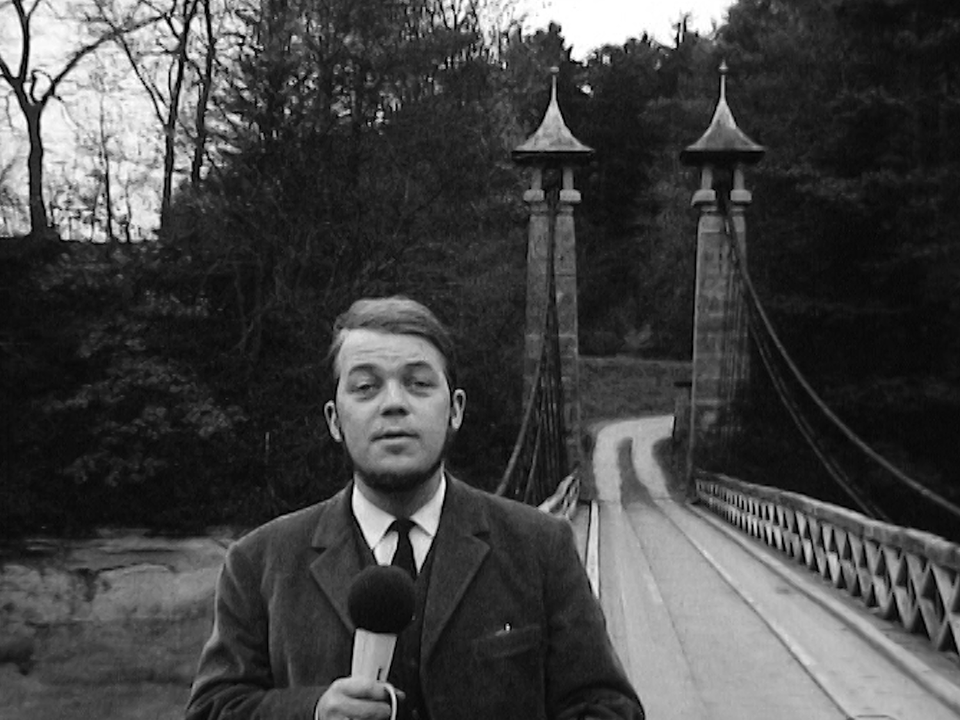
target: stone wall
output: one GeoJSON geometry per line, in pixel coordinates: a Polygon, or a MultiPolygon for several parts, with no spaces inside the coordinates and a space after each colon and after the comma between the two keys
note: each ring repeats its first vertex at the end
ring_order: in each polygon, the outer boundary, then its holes
{"type": "Polygon", "coordinates": [[[28,672],[43,653],[43,641],[66,633],[103,634],[107,627],[130,627],[131,623],[170,623],[209,614],[215,582],[230,536],[180,539],[152,538],[135,535],[80,541],[33,541],[16,553],[7,552],[0,562],[0,663],[14,663],[23,672],[28,672]]]}

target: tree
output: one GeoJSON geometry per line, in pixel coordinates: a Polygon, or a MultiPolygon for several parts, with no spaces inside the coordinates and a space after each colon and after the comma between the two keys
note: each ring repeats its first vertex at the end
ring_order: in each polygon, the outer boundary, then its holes
{"type": "Polygon", "coordinates": [[[276,3],[248,8],[249,33],[232,36],[217,61],[231,66],[211,106],[223,107],[237,129],[222,136],[226,151],[200,184],[175,194],[173,227],[160,244],[182,259],[181,293],[202,298],[213,322],[204,339],[217,371],[210,384],[233,395],[249,419],[247,442],[271,448],[261,466],[264,507],[277,512],[328,492],[342,480],[338,454],[323,441],[321,408],[326,376],[318,354],[328,342],[333,317],[359,295],[404,292],[427,302],[464,335],[461,359],[471,401],[471,421],[458,440],[454,461],[467,477],[490,483],[503,468],[519,417],[519,350],[523,260],[521,186],[509,159],[512,112],[503,111],[492,58],[477,19],[481,3],[418,2],[395,5],[336,1],[321,3],[276,3]],[[330,486],[318,486],[317,478],[327,478],[330,486]],[[493,373],[503,381],[486,382],[493,373]]]}
{"type": "MultiPolygon", "coordinates": [[[[42,129],[43,113],[52,99],[59,99],[58,92],[64,82],[84,59],[112,40],[150,25],[159,19],[157,15],[144,11],[144,6],[134,5],[123,12],[123,21],[115,27],[105,27],[94,18],[79,18],[80,25],[85,28],[84,38],[70,48],[51,70],[35,64],[34,51],[37,38],[33,22],[48,0],[34,0],[30,3],[20,0],[9,0],[0,6],[1,16],[15,15],[15,27],[20,31],[19,52],[15,60],[0,51],[0,75],[13,92],[26,124],[29,144],[28,165],[29,187],[28,196],[31,236],[35,238],[48,237],[51,233],[44,197],[44,141],[42,129]]],[[[45,19],[59,24],[62,29],[69,31],[69,24],[54,14],[45,19]]]]}
{"type": "Polygon", "coordinates": [[[189,127],[182,116],[184,98],[190,79],[198,87],[197,104],[194,110],[195,145],[190,176],[195,183],[199,178],[207,132],[205,120],[212,82],[216,45],[213,30],[213,8],[210,0],[171,0],[162,12],[163,20],[157,27],[163,29],[148,36],[131,34],[122,30],[124,19],[115,17],[111,8],[101,7],[100,17],[116,34],[116,41],[126,56],[137,78],[147,93],[156,116],[162,127],[164,141],[160,212],[161,233],[168,231],[179,135],[185,126],[189,127]],[[202,16],[206,46],[203,58],[198,61],[190,54],[200,43],[195,37],[194,23],[199,12],[202,16]]]}
{"type": "Polygon", "coordinates": [[[194,127],[194,144],[190,175],[191,184],[195,187],[199,184],[205,157],[207,141],[209,135],[207,120],[210,98],[213,90],[215,62],[217,53],[214,26],[214,14],[211,0],[202,0],[203,21],[205,48],[202,69],[198,69],[197,96],[194,127]]]}
{"type": "Polygon", "coordinates": [[[93,125],[82,132],[78,145],[79,154],[89,156],[93,163],[92,169],[86,174],[88,182],[73,191],[73,195],[90,212],[90,241],[101,235],[109,242],[116,241],[118,228],[115,198],[118,157],[117,125],[107,105],[109,96],[104,68],[99,64],[90,74],[89,85],[95,97],[96,112],[93,125]]]}

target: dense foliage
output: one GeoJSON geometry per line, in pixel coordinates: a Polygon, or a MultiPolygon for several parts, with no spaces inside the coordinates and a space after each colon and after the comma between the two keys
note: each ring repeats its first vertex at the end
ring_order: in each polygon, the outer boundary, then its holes
{"type": "MultiPolygon", "coordinates": [[[[960,397],[960,254],[956,245],[960,102],[960,8],[917,0],[740,0],[715,38],[688,32],[681,22],[670,46],[643,35],[574,63],[558,26],[525,37],[510,27],[491,32],[481,2],[453,5],[434,0],[400,3],[278,0],[242,15],[247,30],[222,68],[216,101],[224,119],[211,129],[219,160],[206,176],[180,188],[159,241],[139,245],[68,243],[39,247],[8,240],[0,266],[4,305],[0,525],[7,534],[44,529],[78,532],[106,523],[185,532],[220,523],[250,524],[329,494],[345,480],[340,449],[326,439],[321,409],[331,390],[323,360],[333,318],[358,296],[401,292],[428,303],[457,333],[469,411],[451,461],[456,471],[478,485],[492,487],[506,463],[519,422],[526,219],[524,174],[510,163],[510,150],[536,128],[549,96],[549,67],[560,66],[559,96],[568,125],[597,155],[576,177],[584,201],[577,211],[581,346],[584,352],[684,359],[690,354],[695,222],[688,203],[697,180],[679,165],[678,152],[704,132],[715,103],[720,59],[731,65],[728,98],[741,127],[769,151],[747,180],[756,200],[748,212],[751,271],[772,318],[810,381],[856,430],[906,470],[946,493],[953,489],[960,397]]],[[[800,487],[827,499],[844,500],[812,470],[796,473],[797,440],[768,386],[758,381],[757,411],[735,470],[756,481],[800,487]]]]}
{"type": "Polygon", "coordinates": [[[1,502],[4,530],[78,531],[101,524],[129,524],[182,531],[217,523],[253,523],[329,494],[346,480],[339,448],[327,440],[322,407],[331,390],[324,358],[334,317],[359,296],[402,292],[427,303],[454,329],[460,340],[461,379],[470,399],[468,424],[455,448],[452,466],[478,485],[495,485],[508,456],[520,413],[519,352],[522,330],[525,220],[520,175],[509,162],[509,148],[522,134],[491,70],[490,48],[469,8],[452,18],[441,3],[420,2],[383,9],[379,3],[279,4],[264,18],[251,18],[249,37],[222,102],[239,123],[219,129],[227,158],[200,184],[181,190],[160,241],[146,245],[68,245],[7,261],[4,270],[11,310],[4,331],[15,340],[4,360],[5,480],[1,502]]]}

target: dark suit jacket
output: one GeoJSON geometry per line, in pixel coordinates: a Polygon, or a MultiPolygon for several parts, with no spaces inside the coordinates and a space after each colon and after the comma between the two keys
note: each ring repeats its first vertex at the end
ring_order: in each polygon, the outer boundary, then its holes
{"type": "MultiPolygon", "coordinates": [[[[421,655],[421,683],[432,720],[517,720],[595,718],[643,719],[643,710],[612,648],[604,621],[577,554],[570,525],[530,507],[479,491],[450,478],[438,532],[431,549],[433,566],[424,614],[421,655]]],[[[217,588],[213,632],[202,653],[187,709],[189,720],[240,719],[311,720],[318,698],[333,680],[350,674],[353,627],[347,609],[347,596],[353,578],[363,566],[354,533],[349,486],[329,500],[275,520],[243,537],[229,548],[217,588]]]]}

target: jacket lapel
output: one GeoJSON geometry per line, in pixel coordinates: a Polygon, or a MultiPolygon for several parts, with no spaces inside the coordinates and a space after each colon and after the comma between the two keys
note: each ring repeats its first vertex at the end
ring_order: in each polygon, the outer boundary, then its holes
{"type": "Polygon", "coordinates": [[[427,663],[445,627],[489,551],[489,547],[484,538],[489,531],[484,504],[473,496],[473,491],[449,475],[449,482],[438,532],[433,544],[434,553],[432,574],[424,612],[424,625],[422,641],[421,662],[427,663]]]}
{"type": "Polygon", "coordinates": [[[310,565],[311,574],[336,611],[348,632],[352,632],[353,628],[349,613],[347,600],[353,577],[361,570],[361,561],[356,548],[350,505],[351,482],[325,505],[323,514],[319,516],[312,544],[320,554],[310,565]]]}

